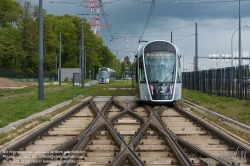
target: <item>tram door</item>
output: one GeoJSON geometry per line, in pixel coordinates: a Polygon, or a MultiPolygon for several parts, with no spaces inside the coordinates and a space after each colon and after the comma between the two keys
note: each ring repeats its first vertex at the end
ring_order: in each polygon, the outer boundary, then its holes
{"type": "Polygon", "coordinates": [[[141,100],[150,100],[149,91],[148,93],[147,88],[146,77],[145,72],[143,64],[143,56],[140,56],[139,61],[139,67],[138,76],[139,74],[138,81],[139,85],[140,83],[139,89],[140,87],[139,91],[140,89],[140,96],[141,100]]]}

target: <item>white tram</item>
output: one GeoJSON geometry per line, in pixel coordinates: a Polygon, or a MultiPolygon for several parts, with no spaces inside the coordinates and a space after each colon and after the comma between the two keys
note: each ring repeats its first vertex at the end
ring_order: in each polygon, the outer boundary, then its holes
{"type": "Polygon", "coordinates": [[[112,80],[116,80],[116,74],[115,70],[109,68],[103,67],[101,68],[99,68],[98,73],[98,83],[109,83],[111,79],[112,80]]]}
{"type": "Polygon", "coordinates": [[[174,101],[181,99],[181,91],[182,87],[181,80],[182,82],[181,76],[181,72],[180,55],[178,48],[173,44],[167,41],[161,40],[155,40],[142,44],[140,44],[137,51],[136,60],[137,61],[136,72],[137,92],[139,92],[138,97],[137,95],[139,101],[151,102],[166,103],[171,103],[174,101]]]}

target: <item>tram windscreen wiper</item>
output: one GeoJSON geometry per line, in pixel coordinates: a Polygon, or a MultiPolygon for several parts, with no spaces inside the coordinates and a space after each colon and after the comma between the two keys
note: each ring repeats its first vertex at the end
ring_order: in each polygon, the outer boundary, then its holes
{"type": "Polygon", "coordinates": [[[159,85],[162,86],[164,82],[166,82],[167,81],[169,77],[173,75],[173,71],[169,76],[165,77],[167,78],[161,82],[159,82],[159,85]]]}

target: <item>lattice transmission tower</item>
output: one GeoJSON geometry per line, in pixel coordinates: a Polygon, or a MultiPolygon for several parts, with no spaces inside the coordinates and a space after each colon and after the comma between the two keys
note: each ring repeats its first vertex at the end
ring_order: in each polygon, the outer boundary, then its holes
{"type": "Polygon", "coordinates": [[[83,15],[90,15],[90,26],[93,32],[96,36],[100,37],[100,27],[103,26],[109,26],[106,24],[100,24],[100,15],[99,10],[101,6],[99,2],[99,0],[86,0],[84,1],[90,4],[88,5],[86,5],[82,4],[81,6],[85,8],[90,8],[90,14],[80,14],[83,15]]]}
{"type": "Polygon", "coordinates": [[[129,43],[130,37],[129,39],[128,33],[125,38],[126,42],[126,55],[124,59],[127,64],[129,65],[130,63],[129,50],[129,43]]]}

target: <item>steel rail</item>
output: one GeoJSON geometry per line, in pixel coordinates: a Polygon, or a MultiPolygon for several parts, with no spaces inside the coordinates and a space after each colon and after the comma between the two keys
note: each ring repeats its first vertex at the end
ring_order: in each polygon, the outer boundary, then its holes
{"type": "Polygon", "coordinates": [[[170,131],[169,130],[169,134],[173,137],[176,138],[177,143],[182,145],[183,146],[184,146],[190,150],[197,152],[197,153],[206,158],[211,158],[219,162],[220,164],[221,165],[228,166],[228,164],[222,160],[221,160],[214,156],[204,151],[198,147],[192,144],[191,144],[185,140],[184,140],[180,137],[178,136],[174,133],[170,131]]]}
{"type": "Polygon", "coordinates": [[[113,97],[112,100],[112,101],[115,106],[122,110],[125,110],[125,108],[115,101],[113,97]]]}
{"type": "MultiPolygon", "coordinates": [[[[136,154],[135,155],[132,149],[131,151],[131,147],[135,147],[141,139],[143,137],[144,133],[147,128],[148,123],[152,116],[152,115],[151,111],[149,111],[151,115],[148,119],[145,119],[141,117],[137,114],[133,112],[129,109],[130,110],[126,111],[134,115],[139,119],[142,120],[143,123],[137,132],[136,132],[134,136],[131,140],[129,144],[127,145],[126,150],[128,151],[128,155],[130,154],[131,157],[130,162],[131,160],[136,162],[138,165],[144,165],[142,166],[146,165],[138,158],[136,154]],[[138,159],[138,161],[136,160],[134,159],[138,159]]],[[[116,166],[116,165],[121,163],[124,158],[123,157],[119,157],[112,162],[112,166],[116,166]]],[[[139,105],[132,107],[134,108],[138,106],[139,105]]],[[[111,119],[112,122],[115,119],[111,119]]],[[[120,116],[122,115],[124,114],[120,114],[120,116]]],[[[120,156],[122,156],[121,154],[120,156]]]]}
{"type": "Polygon", "coordinates": [[[211,158],[218,162],[220,163],[218,164],[225,166],[229,166],[227,165],[229,164],[224,161],[204,151],[198,147],[186,141],[174,134],[174,133],[170,132],[170,134],[178,140],[175,141],[179,142],[177,143],[181,145],[179,146],[184,146],[188,148],[189,150],[193,151],[206,158],[211,158]]]}
{"type": "MultiPolygon", "coordinates": [[[[146,106],[147,110],[151,113],[151,115],[138,131],[134,137],[131,141],[129,145],[130,149],[131,147],[135,147],[137,146],[144,135],[145,131],[149,128],[150,125],[154,125],[152,124],[151,123],[151,119],[155,117],[162,126],[163,126],[163,124],[157,117],[149,106],[146,106]]],[[[183,166],[192,165],[191,161],[189,160],[183,152],[174,141],[169,135],[168,133],[165,133],[164,136],[168,138],[167,139],[163,139],[167,142],[170,147],[174,152],[179,161],[183,166]]],[[[155,128],[157,131],[163,135],[163,133],[156,127],[155,128]]]]}
{"type": "MultiPolygon", "coordinates": [[[[180,162],[181,161],[185,161],[181,164],[184,165],[192,165],[192,162],[187,157],[181,149],[179,149],[179,145],[175,143],[175,142],[170,135],[167,131],[168,131],[165,127],[163,123],[149,106],[146,106],[147,110],[149,110],[150,114],[150,116],[147,120],[139,130],[131,141],[129,145],[129,147],[135,147],[139,142],[144,135],[144,133],[150,125],[151,125],[155,126],[150,122],[153,117],[157,118],[158,121],[161,125],[163,131],[160,131],[156,126],[155,128],[163,135],[167,137],[168,138],[164,140],[169,143],[167,144],[172,147],[170,148],[174,150],[172,151],[176,151],[175,155],[176,155],[180,162]],[[179,150],[175,150],[176,147],[179,150]],[[165,131],[164,132],[164,133],[161,132],[165,131]],[[183,156],[184,158],[184,159],[182,158],[183,156]],[[182,157],[179,157],[180,156],[182,157]]],[[[134,106],[135,109],[138,106],[134,106]]]]}
{"type": "Polygon", "coordinates": [[[134,166],[145,166],[145,165],[134,153],[129,147],[127,147],[122,151],[123,152],[119,154],[108,166],[114,166],[121,165],[121,163],[123,163],[126,156],[126,155],[131,156],[130,162],[131,160],[134,166]]]}
{"type": "MultiPolygon", "coordinates": [[[[53,159],[50,157],[57,156],[55,155],[59,156],[59,155],[63,156],[62,151],[67,151],[76,145],[81,137],[87,133],[88,133],[91,128],[91,127],[97,119],[98,118],[94,118],[93,123],[90,124],[90,126],[88,126],[86,130],[83,131],[72,139],[62,145],[58,147],[53,150],[50,151],[50,152],[43,155],[42,154],[42,158],[38,158],[34,160],[34,161],[29,164],[25,165],[26,166],[40,166],[49,164],[49,162],[42,162],[45,161],[50,161],[53,159]],[[60,153],[55,153],[53,152],[60,151],[60,153]],[[52,152],[54,153],[49,153],[52,152]]],[[[90,110],[91,110],[95,117],[97,117],[97,113],[96,112],[97,108],[94,106],[92,100],[93,102],[94,97],[93,97],[89,100],[88,101],[90,106],[90,110]]]]}
{"type": "MultiPolygon", "coordinates": [[[[115,95],[118,91],[119,90],[115,91],[113,95],[109,101],[105,104],[102,110],[96,109],[97,110],[98,118],[102,119],[106,122],[105,124],[109,126],[111,129],[111,130],[113,129],[110,125],[106,118],[105,119],[107,110],[111,108],[112,104],[113,103],[121,109],[123,109],[123,110],[125,109],[116,102],[114,102],[114,97],[115,95]]],[[[74,147],[74,151],[78,151],[80,149],[84,147],[86,141],[86,136],[87,136],[91,135],[92,133],[87,132],[87,134],[83,136],[81,140],[79,140],[78,144],[74,147]]],[[[64,166],[68,166],[72,165],[71,161],[73,161],[75,157],[74,158],[75,154],[70,154],[73,156],[67,160],[69,161],[63,164],[64,166]]],[[[120,142],[124,147],[125,143],[123,141],[119,136],[120,135],[115,135],[115,136],[120,142]]],[[[94,129],[96,126],[96,124],[93,123],[92,126],[94,129]]],[[[91,104],[94,108],[94,103],[92,102],[91,103],[91,104]]],[[[112,132],[116,133],[115,131],[112,132]]],[[[87,139],[88,138],[90,137],[87,137],[87,139]]]]}
{"type": "MultiPolygon", "coordinates": [[[[127,152],[131,156],[134,162],[136,162],[137,165],[143,165],[139,158],[135,155],[133,151],[129,148],[127,146],[124,142],[120,135],[116,132],[109,122],[109,120],[105,118],[105,114],[107,111],[112,105],[113,104],[117,102],[114,102],[114,98],[112,97],[109,102],[105,105],[103,110],[102,111],[98,110],[99,116],[101,118],[105,121],[105,125],[109,131],[109,133],[114,137],[112,138],[119,142],[120,142],[121,145],[119,145],[125,148],[127,152]]],[[[86,143],[86,136],[81,140],[79,142],[73,150],[74,151],[78,151],[82,149],[86,143]]],[[[73,163],[72,161],[76,158],[75,154],[71,154],[72,156],[67,162],[62,165],[66,166],[70,166],[74,164],[73,163]]],[[[121,155],[117,154],[119,155],[115,157],[115,159],[109,164],[114,165],[111,163],[116,163],[122,159],[121,155]]],[[[90,135],[93,133],[89,133],[86,135],[90,135]]],[[[124,152],[120,152],[120,154],[125,152],[123,151],[124,152]]],[[[119,107],[122,108],[124,107],[119,107]]]]}
{"type": "MultiPolygon", "coordinates": [[[[178,144],[180,143],[183,147],[184,146],[190,150],[194,151],[202,156],[206,158],[211,158],[217,161],[222,165],[223,165],[227,166],[228,164],[222,160],[221,160],[214,156],[204,151],[198,147],[192,144],[178,136],[174,133],[172,131],[168,131],[171,136],[175,138],[178,144]]],[[[164,125],[162,129],[161,127],[161,130],[167,130],[165,126],[164,125]]],[[[167,131],[162,131],[165,132],[167,131]]]]}
{"type": "Polygon", "coordinates": [[[13,152],[16,151],[20,150],[21,148],[25,148],[31,142],[35,142],[38,138],[41,135],[47,132],[52,128],[58,125],[63,121],[76,112],[83,107],[89,104],[89,101],[86,101],[84,102],[65,114],[60,117],[52,122],[48,124],[42,128],[28,136],[22,140],[8,148],[3,152],[0,153],[0,165],[3,162],[4,158],[3,156],[6,155],[13,155],[13,152]]]}
{"type": "MultiPolygon", "coordinates": [[[[189,149],[190,149],[207,158],[211,158],[219,162],[221,166],[222,165],[226,165],[224,166],[228,165],[228,164],[221,160],[208,153],[207,153],[201,149],[197,147],[196,146],[191,144],[185,140],[184,140],[171,131],[167,129],[162,121],[163,120],[160,120],[162,125],[163,126],[156,126],[163,131],[160,131],[164,133],[164,135],[169,134],[173,137],[177,139],[176,141],[179,141],[183,145],[189,149]],[[166,132],[167,130],[168,132],[168,133],[166,132]]],[[[155,113],[159,113],[158,114],[162,112],[163,111],[159,110],[155,113]]],[[[178,142],[176,142],[178,143],[180,143],[178,142]]]]}
{"type": "MultiPolygon", "coordinates": [[[[214,156],[204,151],[198,147],[192,144],[191,144],[185,140],[184,140],[180,137],[178,136],[174,133],[166,128],[165,125],[162,120],[160,120],[162,123],[163,124],[161,129],[164,130],[163,132],[169,131],[167,132],[173,137],[177,139],[176,141],[180,143],[186,147],[190,150],[192,150],[203,156],[207,158],[211,158],[219,162],[221,164],[219,165],[223,165],[227,166],[228,164],[222,160],[221,160],[214,156]]],[[[156,113],[161,113],[162,111],[160,110],[156,113]]]]}
{"type": "MultiPolygon", "coordinates": [[[[166,133],[163,135],[168,138],[165,140],[168,142],[171,147],[171,148],[175,153],[176,157],[181,161],[181,165],[186,166],[190,165],[191,166],[193,165],[191,161],[190,160],[180,148],[176,143],[172,137],[170,136],[169,131],[165,128],[164,123],[163,123],[152,109],[151,107],[147,106],[145,106],[149,109],[150,109],[153,114],[153,115],[158,121],[165,130],[166,133]]],[[[160,132],[160,130],[156,127],[156,130],[157,128],[160,132]]]]}
{"type": "MultiPolygon", "coordinates": [[[[118,115],[115,115],[109,119],[111,124],[112,122],[113,124],[113,121],[117,119],[123,115],[127,113],[132,114],[130,115],[134,116],[142,121],[143,121],[143,122],[142,126],[145,122],[146,124],[146,122],[148,118],[141,117],[141,116],[134,112],[132,110],[139,106],[140,105],[137,105],[133,106],[133,108],[127,109],[125,109],[125,108],[121,106],[119,107],[123,108],[124,112],[123,110],[122,112],[117,114],[118,115]]],[[[117,102],[115,103],[119,105],[117,102]]],[[[107,112],[106,110],[106,112],[105,115],[107,112]]],[[[149,112],[150,114],[150,111],[149,112]]]]}
{"type": "Polygon", "coordinates": [[[250,161],[250,149],[244,146],[240,143],[236,141],[230,137],[229,137],[225,134],[224,134],[220,131],[216,129],[215,128],[196,117],[185,111],[175,104],[175,108],[180,112],[192,119],[196,122],[203,126],[204,127],[211,132],[215,134],[223,140],[230,144],[231,145],[236,149],[245,151],[246,153],[247,160],[250,161]]]}
{"type": "MultiPolygon", "coordinates": [[[[109,128],[110,126],[107,120],[104,116],[103,113],[104,115],[106,111],[111,108],[113,99],[112,97],[105,105],[103,109],[104,110],[97,110],[98,116],[100,119],[104,120],[106,126],[107,125],[109,128]]],[[[74,151],[78,151],[85,147],[88,141],[86,140],[89,140],[90,142],[91,138],[90,137],[93,132],[93,130],[90,134],[89,131],[79,142],[73,150],[74,151]]],[[[71,154],[72,157],[69,158],[66,163],[62,164],[65,166],[70,166],[74,163],[71,161],[75,160],[76,156],[75,154],[71,154]]],[[[121,144],[121,145],[125,147],[125,144],[119,136],[119,134],[118,136],[112,127],[110,129],[112,132],[109,134],[114,134],[114,135],[118,140],[121,144]]],[[[96,130],[97,126],[98,125],[94,124],[93,125],[94,130],[96,130]]],[[[99,128],[101,126],[103,126],[103,124],[99,124],[99,128]]]]}
{"type": "Polygon", "coordinates": [[[126,163],[127,157],[131,163],[132,164],[134,165],[132,166],[139,166],[137,165],[142,166],[146,166],[144,165],[146,164],[142,163],[137,164],[138,162],[134,160],[135,156],[131,156],[128,151],[127,148],[129,148],[128,146],[124,151],[123,149],[123,153],[119,154],[120,155],[116,157],[118,158],[114,161],[114,160],[107,166],[114,166],[121,165],[125,165],[126,163]]]}
{"type": "Polygon", "coordinates": [[[232,123],[241,127],[250,131],[250,126],[244,124],[239,122],[227,117],[212,111],[200,106],[190,102],[186,100],[182,99],[181,101],[187,104],[191,105],[200,109],[203,111],[205,111],[205,112],[214,116],[215,116],[223,121],[227,121],[226,122],[232,123]]]}
{"type": "MultiPolygon", "coordinates": [[[[219,162],[221,166],[222,165],[223,165],[227,166],[228,164],[222,160],[221,160],[214,156],[209,153],[208,153],[204,151],[198,147],[192,144],[178,136],[174,133],[171,131],[167,129],[166,129],[165,125],[161,126],[165,129],[161,129],[163,130],[167,130],[171,136],[175,138],[178,144],[179,143],[180,143],[186,147],[190,150],[192,150],[196,152],[198,152],[198,154],[200,154],[205,157],[207,158],[211,158],[219,162]]],[[[161,113],[164,111],[160,110],[156,112],[159,114],[163,114],[161,113]]],[[[163,121],[162,120],[161,121],[164,125],[163,121]]]]}
{"type": "Polygon", "coordinates": [[[113,98],[111,98],[109,102],[104,106],[102,113],[104,116],[105,117],[108,119],[108,116],[107,116],[109,112],[106,110],[108,110],[113,106],[111,105],[116,105],[114,106],[119,107],[117,108],[121,110],[122,113],[125,109],[125,108],[120,105],[116,102],[115,102],[113,98]]]}
{"type": "Polygon", "coordinates": [[[135,134],[128,146],[131,148],[132,147],[133,147],[137,146],[140,140],[141,140],[144,135],[144,133],[148,126],[148,124],[153,115],[152,116],[152,112],[150,116],[147,120],[146,118],[146,121],[135,134]]]}
{"type": "Polygon", "coordinates": [[[146,122],[146,119],[142,118],[144,117],[141,117],[137,114],[129,110],[125,110],[127,111],[124,111],[118,114],[113,116],[113,117],[109,119],[111,124],[115,122],[114,121],[118,119],[120,117],[121,117],[127,113],[133,116],[134,117],[138,118],[141,122],[141,126],[142,125],[146,122]]]}
{"type": "MultiPolygon", "coordinates": [[[[135,105],[131,108],[129,109],[132,110],[133,110],[140,106],[142,104],[139,104],[135,105]]],[[[149,112],[146,112],[148,116],[149,117],[153,114],[152,113],[150,110],[146,110],[149,112]]],[[[144,118],[146,121],[148,118],[144,118]]]]}
{"type": "MultiPolygon", "coordinates": [[[[92,135],[95,130],[99,130],[97,129],[101,126],[103,126],[103,124],[101,124],[98,126],[94,123],[92,123],[92,124],[87,133],[86,133],[79,139],[77,144],[73,147],[72,151],[79,151],[81,149],[85,148],[90,140],[91,140],[92,135]]],[[[73,157],[68,158],[68,159],[65,164],[64,162],[63,165],[65,166],[67,165],[68,166],[73,164],[75,162],[71,162],[74,161],[77,157],[75,153],[72,154],[72,153],[69,155],[73,157]]],[[[102,118],[100,114],[98,114],[96,120],[97,121],[99,121],[99,119],[103,119],[102,118]]]]}

